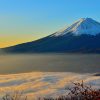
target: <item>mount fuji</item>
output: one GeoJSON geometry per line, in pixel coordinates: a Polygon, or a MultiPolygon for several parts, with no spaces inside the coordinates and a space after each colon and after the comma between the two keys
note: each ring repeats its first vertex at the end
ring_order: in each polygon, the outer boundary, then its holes
{"type": "Polygon", "coordinates": [[[81,18],[81,19],[75,22],[75,23],[68,27],[59,31],[55,32],[55,33],[48,36],[35,41],[30,42],[21,44],[14,46],[8,47],[3,49],[3,51],[11,53],[33,53],[38,52],[36,53],[41,52],[39,53],[44,52],[58,52],[75,53],[100,53],[100,23],[90,18],[81,18]]]}

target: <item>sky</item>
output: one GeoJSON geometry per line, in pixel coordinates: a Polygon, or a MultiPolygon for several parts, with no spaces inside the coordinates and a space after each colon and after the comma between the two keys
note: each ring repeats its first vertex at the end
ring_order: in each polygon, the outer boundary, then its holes
{"type": "Polygon", "coordinates": [[[69,26],[71,24],[75,21],[81,18],[85,18],[87,17],[92,18],[100,22],[100,0],[0,0],[0,48],[8,47],[9,46],[18,44],[26,42],[35,40],[53,33],[65,27],[65,26],[69,26]]]}

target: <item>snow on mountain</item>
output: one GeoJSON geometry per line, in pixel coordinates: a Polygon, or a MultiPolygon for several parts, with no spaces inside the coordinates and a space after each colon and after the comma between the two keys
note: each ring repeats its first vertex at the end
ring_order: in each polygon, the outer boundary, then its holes
{"type": "Polygon", "coordinates": [[[68,33],[74,33],[72,34],[77,35],[86,34],[95,35],[99,33],[100,33],[100,23],[90,18],[82,18],[70,26],[65,29],[61,30],[57,32],[50,36],[62,36],[67,34],[68,33]]]}

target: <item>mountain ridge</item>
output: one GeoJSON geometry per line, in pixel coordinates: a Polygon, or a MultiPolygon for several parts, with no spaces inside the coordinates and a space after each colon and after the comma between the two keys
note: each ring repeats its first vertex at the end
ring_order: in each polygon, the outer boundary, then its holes
{"type": "Polygon", "coordinates": [[[75,53],[100,53],[100,34],[99,30],[100,32],[99,26],[100,28],[100,23],[95,21],[96,20],[93,20],[89,18],[83,18],[85,19],[81,19],[77,22],[73,24],[66,29],[64,31],[60,32],[59,31],[46,37],[42,38],[38,40],[26,43],[21,44],[14,46],[6,48],[5,48],[2,50],[8,53],[10,52],[11,53],[37,53],[41,52],[39,53],[52,52],[58,52],[75,53]],[[91,28],[94,28],[94,29],[93,29],[95,33],[90,33],[88,34],[86,30],[86,33],[81,33],[85,28],[85,30],[88,29],[89,26],[89,32],[91,28]],[[78,29],[81,29],[77,32],[79,32],[79,34],[74,33],[75,31],[76,33],[78,29]],[[88,26],[87,22],[90,23],[88,26]],[[95,26],[96,28],[97,26],[96,30],[95,32],[95,26]]]}
{"type": "Polygon", "coordinates": [[[58,36],[65,35],[70,32],[74,34],[75,35],[88,34],[95,35],[99,33],[100,33],[100,23],[96,21],[91,18],[81,18],[81,19],[77,21],[65,29],[61,31],[59,31],[52,35],[53,36],[58,36]]]}

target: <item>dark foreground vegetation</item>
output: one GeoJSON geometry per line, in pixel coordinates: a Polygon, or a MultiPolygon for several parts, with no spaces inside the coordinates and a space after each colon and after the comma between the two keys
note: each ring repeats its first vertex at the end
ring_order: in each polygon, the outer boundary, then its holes
{"type": "MultiPolygon", "coordinates": [[[[47,97],[41,98],[41,97],[36,100],[100,100],[100,89],[96,90],[94,89],[90,86],[86,85],[82,82],[83,83],[73,83],[73,85],[75,85],[70,88],[68,88],[69,91],[70,92],[65,95],[61,94],[61,95],[55,98],[53,97],[47,97]]],[[[12,94],[7,94],[0,100],[31,100],[27,98],[29,97],[26,96],[23,96],[22,93],[23,92],[16,92],[12,94]]]]}

